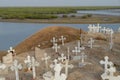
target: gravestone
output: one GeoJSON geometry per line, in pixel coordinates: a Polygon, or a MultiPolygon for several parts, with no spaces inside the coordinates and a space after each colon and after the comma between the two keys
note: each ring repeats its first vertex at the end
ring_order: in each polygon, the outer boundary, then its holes
{"type": "Polygon", "coordinates": [[[59,58],[58,56],[58,60],[61,60],[63,62],[65,59],[66,61],[66,56],[64,56],[63,52],[59,58]]]}
{"type": "Polygon", "coordinates": [[[56,42],[52,48],[53,48],[57,54],[58,50],[59,48],[60,50],[60,45],[59,47],[57,43],[56,42]]]}
{"type": "Polygon", "coordinates": [[[2,57],[2,60],[4,64],[11,64],[13,62],[13,58],[12,53],[8,53],[7,55],[2,57]]]}
{"type": "Polygon", "coordinates": [[[48,60],[52,57],[48,56],[47,57],[47,53],[45,53],[43,58],[41,59],[45,61],[46,69],[48,69],[48,60]]]}
{"type": "Polygon", "coordinates": [[[62,40],[62,44],[64,47],[64,41],[67,39],[63,36],[62,35],[59,39],[61,42],[62,40]]]}
{"type": "Polygon", "coordinates": [[[13,65],[10,67],[12,71],[15,71],[15,74],[16,80],[19,80],[19,74],[18,70],[21,69],[22,69],[22,65],[17,63],[19,62],[16,60],[14,60],[13,65]]]}

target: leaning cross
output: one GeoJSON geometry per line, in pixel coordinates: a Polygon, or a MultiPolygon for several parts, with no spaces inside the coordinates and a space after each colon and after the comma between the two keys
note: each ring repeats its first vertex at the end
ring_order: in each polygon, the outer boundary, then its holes
{"type": "Polygon", "coordinates": [[[61,36],[59,40],[62,41],[62,45],[64,46],[64,40],[65,40],[67,39],[63,36],[61,36]]]}
{"type": "Polygon", "coordinates": [[[66,58],[66,55],[65,57],[63,53],[60,55],[62,56],[57,59],[60,60],[63,62],[66,58]]]}
{"type": "Polygon", "coordinates": [[[58,52],[58,50],[60,47],[60,45],[59,47],[57,43],[56,42],[52,48],[55,49],[55,52],[58,52]]]}
{"type": "Polygon", "coordinates": [[[17,63],[19,62],[16,60],[14,60],[12,67],[11,65],[11,70],[14,71],[15,71],[16,80],[19,80],[19,75],[18,70],[21,69],[22,69],[22,65],[17,63]]]}
{"type": "Polygon", "coordinates": [[[31,57],[28,55],[26,59],[24,61],[25,65],[26,63],[29,71],[30,71],[31,67],[31,57]]]}
{"type": "Polygon", "coordinates": [[[39,64],[35,59],[33,56],[31,61],[33,61],[31,63],[33,75],[33,79],[37,78],[36,77],[36,73],[35,68],[37,66],[39,66],[39,64]]]}
{"type": "Polygon", "coordinates": [[[107,60],[110,58],[107,56],[106,56],[104,57],[105,61],[101,60],[100,63],[100,64],[104,64],[105,73],[106,75],[108,68],[108,64],[109,66],[112,62],[107,60]]]}
{"type": "Polygon", "coordinates": [[[58,43],[57,38],[56,40],[54,36],[53,38],[49,41],[53,43],[53,46],[57,41],[58,43]]]}
{"type": "Polygon", "coordinates": [[[11,47],[10,48],[8,51],[8,53],[13,53],[11,54],[16,56],[15,50],[11,47]]]}
{"type": "Polygon", "coordinates": [[[75,50],[72,50],[73,53],[77,53],[75,54],[78,55],[76,54],[81,52],[79,48],[78,50],[78,47],[75,47],[75,50]]]}
{"type": "Polygon", "coordinates": [[[66,59],[65,61],[65,65],[62,66],[65,67],[65,73],[67,77],[68,75],[68,68],[73,68],[74,67],[71,63],[69,66],[69,60],[66,59]]]}
{"type": "Polygon", "coordinates": [[[48,68],[48,61],[51,57],[46,55],[48,54],[46,52],[44,55],[44,58],[41,59],[44,60],[46,65],[47,70],[48,68]]]}

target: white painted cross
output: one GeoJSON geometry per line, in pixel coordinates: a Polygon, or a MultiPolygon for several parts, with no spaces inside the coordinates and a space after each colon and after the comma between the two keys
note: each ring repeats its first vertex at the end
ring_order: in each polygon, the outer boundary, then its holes
{"type": "Polygon", "coordinates": [[[112,29],[111,28],[110,35],[110,51],[113,47],[113,33],[114,33],[112,29]]]}
{"type": "Polygon", "coordinates": [[[84,63],[85,62],[85,58],[87,58],[87,54],[86,56],[84,52],[82,52],[81,55],[81,63],[84,63]]]}
{"type": "Polygon", "coordinates": [[[31,58],[29,54],[26,59],[24,61],[25,65],[26,63],[29,71],[31,70],[31,58]]]}
{"type": "Polygon", "coordinates": [[[80,41],[78,41],[78,48],[80,51],[85,49],[86,48],[80,45],[80,41]]]}
{"type": "Polygon", "coordinates": [[[78,55],[76,54],[81,52],[79,48],[78,50],[78,47],[75,47],[75,50],[72,50],[73,53],[77,53],[75,54],[78,55]]]}
{"type": "Polygon", "coordinates": [[[93,38],[90,38],[90,40],[88,42],[89,45],[87,45],[91,48],[93,48],[93,44],[94,42],[93,38]]]}
{"type": "Polygon", "coordinates": [[[105,35],[106,31],[106,27],[103,27],[102,31],[105,35]]]}
{"type": "Polygon", "coordinates": [[[15,50],[11,47],[10,48],[8,51],[8,53],[13,53],[11,54],[16,56],[15,50]]]}
{"type": "Polygon", "coordinates": [[[61,57],[58,57],[58,60],[61,60],[63,62],[65,59],[66,61],[66,55],[65,57],[63,53],[62,52],[61,57]]]}
{"type": "Polygon", "coordinates": [[[90,23],[88,27],[89,31],[87,32],[92,32],[92,25],[90,23]]]}
{"type": "Polygon", "coordinates": [[[44,54],[44,58],[41,59],[45,61],[46,68],[48,69],[48,61],[51,57],[46,55],[48,54],[46,53],[44,54]]]}
{"type": "Polygon", "coordinates": [[[19,80],[19,74],[18,70],[21,69],[22,69],[22,65],[17,63],[19,62],[16,60],[14,60],[12,67],[11,65],[11,70],[14,71],[15,71],[16,80],[19,80]]]}
{"type": "Polygon", "coordinates": [[[53,43],[53,45],[57,42],[58,42],[56,38],[54,37],[49,41],[53,43]]]}
{"type": "Polygon", "coordinates": [[[100,63],[100,64],[104,64],[104,69],[106,75],[108,70],[108,65],[109,67],[112,62],[107,60],[110,58],[107,56],[106,56],[104,57],[105,61],[101,60],[100,63]]]}
{"type": "Polygon", "coordinates": [[[60,49],[60,45],[59,47],[57,43],[56,42],[52,48],[55,49],[55,52],[58,52],[58,49],[60,49]]]}
{"type": "Polygon", "coordinates": [[[64,47],[64,40],[65,40],[67,39],[63,36],[62,35],[59,39],[61,42],[62,40],[62,44],[64,47]]]}
{"type": "Polygon", "coordinates": [[[36,77],[36,74],[35,67],[40,65],[39,64],[35,59],[36,58],[32,57],[31,63],[33,75],[33,79],[37,78],[36,77]]]}
{"type": "Polygon", "coordinates": [[[69,60],[66,59],[65,61],[65,65],[62,66],[65,67],[65,73],[67,77],[68,75],[68,68],[73,68],[74,67],[71,63],[69,66],[69,60]]]}

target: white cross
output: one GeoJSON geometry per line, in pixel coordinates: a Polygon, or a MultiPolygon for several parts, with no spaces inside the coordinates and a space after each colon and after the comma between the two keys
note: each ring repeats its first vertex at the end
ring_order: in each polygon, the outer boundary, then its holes
{"type": "Polygon", "coordinates": [[[60,45],[59,47],[57,43],[56,42],[52,48],[55,49],[55,52],[58,52],[58,49],[60,49],[60,45]]]}
{"type": "Polygon", "coordinates": [[[63,62],[66,58],[66,55],[65,57],[63,53],[60,55],[62,56],[57,59],[60,60],[63,62]]]}
{"type": "Polygon", "coordinates": [[[90,23],[88,27],[89,31],[87,32],[92,32],[92,25],[90,23]]]}
{"type": "Polygon", "coordinates": [[[31,61],[33,61],[31,63],[33,75],[33,79],[37,78],[36,77],[36,73],[35,68],[37,66],[39,66],[39,64],[35,59],[33,56],[31,61]]]}
{"type": "Polygon", "coordinates": [[[44,55],[44,58],[41,59],[44,60],[46,65],[47,70],[48,68],[48,61],[51,57],[46,55],[48,54],[46,52],[44,55]]]}
{"type": "Polygon", "coordinates": [[[69,66],[69,60],[66,59],[65,61],[65,65],[62,66],[65,67],[65,73],[67,77],[68,75],[68,68],[73,68],[74,67],[71,63],[69,66]]]}
{"type": "Polygon", "coordinates": [[[11,65],[11,70],[14,71],[15,71],[16,80],[19,80],[19,74],[18,70],[21,69],[22,69],[22,65],[17,63],[19,62],[16,60],[14,60],[12,67],[11,65]]]}
{"type": "Polygon", "coordinates": [[[15,50],[11,47],[10,48],[8,51],[8,53],[11,53],[16,56],[15,50]]]}
{"type": "Polygon", "coordinates": [[[72,50],[73,53],[77,53],[75,54],[78,55],[76,54],[81,52],[79,48],[78,50],[78,47],[75,47],[75,50],[72,50]]]}
{"type": "Polygon", "coordinates": [[[87,57],[83,51],[81,54],[81,63],[84,63],[86,57],[87,57]]]}
{"type": "Polygon", "coordinates": [[[112,62],[107,60],[110,58],[107,56],[104,57],[105,61],[101,60],[100,63],[100,64],[104,64],[105,74],[107,74],[108,68],[108,67],[112,62]]]}
{"type": "Polygon", "coordinates": [[[62,40],[62,44],[64,47],[64,40],[65,40],[67,39],[63,36],[62,35],[59,39],[61,42],[62,40]]]}
{"type": "Polygon", "coordinates": [[[93,44],[94,42],[93,38],[90,38],[90,41],[88,41],[88,45],[89,43],[90,45],[89,44],[90,48],[93,48],[93,44]]]}
{"type": "Polygon", "coordinates": [[[58,43],[57,38],[56,40],[54,36],[53,38],[49,41],[53,43],[53,46],[57,41],[58,43]]]}
{"type": "Polygon", "coordinates": [[[80,46],[80,42],[78,40],[78,48],[80,51],[85,49],[85,47],[80,46]]]}
{"type": "Polygon", "coordinates": [[[112,29],[111,28],[110,35],[110,51],[112,49],[113,45],[113,33],[114,33],[112,29]]]}
{"type": "Polygon", "coordinates": [[[25,65],[26,63],[28,68],[29,72],[31,69],[31,57],[28,55],[26,59],[24,61],[25,65]]]}
{"type": "Polygon", "coordinates": [[[105,35],[106,31],[106,27],[105,26],[102,30],[102,31],[105,35]]]}

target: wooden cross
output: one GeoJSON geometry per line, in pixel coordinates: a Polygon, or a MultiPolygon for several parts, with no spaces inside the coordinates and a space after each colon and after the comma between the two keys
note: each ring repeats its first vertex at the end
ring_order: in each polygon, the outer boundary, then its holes
{"type": "Polygon", "coordinates": [[[59,48],[61,47],[57,45],[59,44],[55,43],[53,47],[51,48],[55,49],[56,54],[57,53],[59,48]]]}
{"type": "Polygon", "coordinates": [[[63,53],[60,55],[62,56],[57,59],[60,60],[63,62],[66,58],[66,55],[65,57],[63,53]]]}
{"type": "Polygon", "coordinates": [[[78,50],[78,47],[75,47],[75,50],[72,50],[73,53],[77,53],[75,54],[78,55],[76,54],[81,52],[79,48],[78,50]]]}
{"type": "Polygon", "coordinates": [[[62,35],[59,39],[61,42],[62,40],[62,44],[64,47],[64,40],[65,40],[67,39],[63,36],[62,35]]]}
{"type": "Polygon", "coordinates": [[[47,70],[48,68],[48,61],[51,57],[46,55],[48,54],[46,52],[44,55],[44,58],[41,59],[44,60],[46,65],[47,70]]]}
{"type": "Polygon", "coordinates": [[[109,67],[112,62],[107,60],[110,58],[107,56],[106,56],[104,57],[105,61],[101,60],[100,63],[100,64],[104,64],[105,74],[107,74],[108,69],[108,65],[109,67]]]}
{"type": "Polygon", "coordinates": [[[26,59],[24,61],[25,65],[26,63],[28,68],[29,72],[31,69],[31,57],[28,55],[26,59]]]}
{"type": "Polygon", "coordinates": [[[68,68],[73,68],[74,67],[71,63],[69,66],[69,60],[66,59],[65,61],[65,65],[62,66],[65,67],[65,73],[67,77],[68,75],[68,68]]]}
{"type": "Polygon", "coordinates": [[[40,65],[39,64],[35,59],[36,58],[32,57],[31,62],[32,69],[33,75],[33,79],[37,78],[36,77],[36,74],[35,67],[40,65]]]}
{"type": "Polygon", "coordinates": [[[57,41],[58,43],[57,38],[56,40],[54,36],[53,38],[49,41],[53,43],[53,46],[57,41]]]}
{"type": "Polygon", "coordinates": [[[11,65],[11,70],[14,71],[15,71],[16,80],[19,80],[19,74],[18,70],[21,69],[22,69],[22,65],[17,63],[19,62],[16,60],[14,60],[12,67],[11,65]]]}

